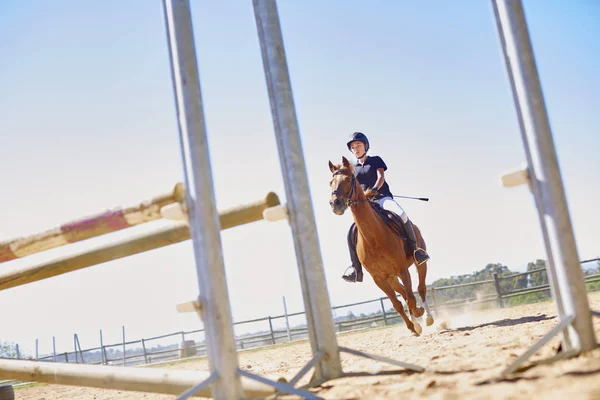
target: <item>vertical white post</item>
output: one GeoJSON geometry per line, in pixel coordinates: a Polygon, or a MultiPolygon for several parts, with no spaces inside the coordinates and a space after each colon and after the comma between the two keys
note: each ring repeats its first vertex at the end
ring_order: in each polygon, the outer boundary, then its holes
{"type": "Polygon", "coordinates": [[[75,332],[74,337],[74,343],[73,341],[74,346],[74,350],[75,362],[78,363],[78,359],[77,344],[77,335],[75,332]]]}
{"type": "Polygon", "coordinates": [[[284,181],[289,218],[294,241],[307,318],[310,339],[314,356],[321,351],[326,354],[315,367],[317,379],[332,379],[342,375],[339,353],[319,244],[299,129],[277,8],[275,0],[253,0],[253,4],[270,102],[272,115],[284,181]]]}
{"type": "Polygon", "coordinates": [[[176,104],[182,160],[184,167],[191,238],[193,243],[196,263],[199,294],[198,300],[202,309],[205,329],[210,374],[219,378],[210,386],[214,399],[238,399],[244,397],[238,372],[238,362],[224,264],[220,234],[220,222],[215,200],[212,173],[196,55],[192,19],[189,0],[163,0],[164,10],[167,28],[171,68],[176,104]]]}
{"type": "Polygon", "coordinates": [[[105,355],[105,351],[103,343],[103,340],[102,329],[100,329],[100,346],[101,352],[102,364],[107,364],[107,361],[105,355]]]}
{"type": "Polygon", "coordinates": [[[520,125],[524,145],[529,165],[529,175],[544,236],[548,261],[547,268],[551,285],[554,289],[555,301],[561,317],[572,315],[576,316],[565,337],[566,350],[588,351],[596,348],[596,340],[592,325],[591,316],[583,274],[580,263],[553,139],[522,4],[520,0],[492,0],[493,7],[520,125]]]}
{"type": "Polygon", "coordinates": [[[126,341],[125,326],[122,326],[122,338],[123,342],[122,342],[123,360],[123,365],[126,365],[126,341]]]}
{"type": "Polygon", "coordinates": [[[283,301],[283,304],[285,319],[287,331],[288,339],[291,343],[292,339],[291,333],[290,329],[288,313],[287,309],[286,300],[285,296],[282,297],[283,301]]]}

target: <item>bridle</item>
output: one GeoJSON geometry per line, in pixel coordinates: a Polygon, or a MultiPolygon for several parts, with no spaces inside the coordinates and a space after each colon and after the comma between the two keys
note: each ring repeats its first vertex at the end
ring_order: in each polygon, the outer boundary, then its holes
{"type": "MultiPolygon", "coordinates": [[[[344,202],[348,207],[354,205],[363,203],[370,200],[360,201],[352,200],[356,192],[356,184],[357,180],[354,174],[348,172],[344,170],[339,169],[334,172],[332,176],[340,175],[343,174],[347,175],[351,177],[351,187],[349,192],[344,202]]],[[[341,192],[340,194],[337,187],[336,189],[332,191],[331,196],[335,195],[341,198],[341,192]]]]}

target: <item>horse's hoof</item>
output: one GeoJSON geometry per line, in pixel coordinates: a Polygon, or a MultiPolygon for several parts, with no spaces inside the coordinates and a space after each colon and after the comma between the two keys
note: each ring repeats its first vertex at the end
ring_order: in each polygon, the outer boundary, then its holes
{"type": "Polygon", "coordinates": [[[413,322],[415,331],[418,337],[419,336],[420,336],[422,332],[422,328],[419,323],[415,322],[413,322]]]}
{"type": "Polygon", "coordinates": [[[431,326],[434,322],[434,321],[433,317],[429,316],[426,319],[426,324],[427,326],[431,326]]]}

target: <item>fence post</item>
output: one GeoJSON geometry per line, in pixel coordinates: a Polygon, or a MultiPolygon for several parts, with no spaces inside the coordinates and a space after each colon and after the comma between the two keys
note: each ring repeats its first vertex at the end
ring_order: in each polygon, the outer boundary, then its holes
{"type": "Polygon", "coordinates": [[[37,361],[39,358],[39,349],[38,345],[39,346],[38,340],[36,337],[36,357],[35,357],[37,361]]]}
{"type": "Polygon", "coordinates": [[[123,344],[122,343],[123,351],[123,364],[125,367],[126,363],[126,346],[125,341],[126,343],[125,330],[125,326],[122,326],[122,330],[123,344]]]}
{"type": "Polygon", "coordinates": [[[101,354],[102,364],[106,365],[107,363],[107,358],[105,348],[103,344],[103,340],[102,329],[100,329],[100,340],[101,354]]]}
{"type": "Polygon", "coordinates": [[[268,320],[270,329],[270,333],[272,342],[272,344],[275,344],[275,340],[273,328],[272,324],[272,320],[271,316],[268,316],[268,320]]]}
{"type": "Polygon", "coordinates": [[[380,302],[382,311],[383,318],[385,326],[389,325],[388,324],[387,320],[386,311],[384,305],[384,298],[380,298],[380,302]]]}
{"type": "Polygon", "coordinates": [[[292,339],[289,322],[288,314],[287,310],[286,299],[284,295],[283,297],[283,302],[284,312],[286,324],[287,331],[288,337],[288,341],[292,342],[292,339]]]}
{"type": "Polygon", "coordinates": [[[438,313],[437,306],[437,302],[435,286],[434,288],[432,285],[431,290],[431,294],[433,306],[432,304],[434,315],[435,313],[437,317],[437,311],[438,313]]]}
{"type": "Polygon", "coordinates": [[[493,274],[495,288],[497,293],[498,299],[498,305],[502,308],[504,308],[504,302],[502,297],[502,293],[500,285],[500,280],[497,273],[495,271],[493,274]]]}
{"type": "Polygon", "coordinates": [[[74,334],[74,338],[73,336],[74,342],[74,349],[75,363],[78,363],[79,361],[77,350],[77,334],[74,334]]]}
{"type": "Polygon", "coordinates": [[[65,352],[64,354],[65,358],[65,362],[68,363],[69,363],[68,356],[68,352],[65,352]]]}
{"type": "Polygon", "coordinates": [[[54,362],[58,361],[56,359],[56,345],[55,336],[53,336],[53,360],[54,362]]]}
{"type": "MultiPolygon", "coordinates": [[[[75,338],[76,346],[79,350],[79,355],[81,359],[81,362],[85,364],[85,362],[82,349],[80,343],[79,339],[77,334],[75,334],[75,338]]],[[[76,350],[77,352],[77,349],[76,350]]]]}
{"type": "Polygon", "coordinates": [[[150,363],[148,361],[147,353],[144,340],[143,337],[141,340],[144,356],[146,364],[150,363]]]}
{"type": "Polygon", "coordinates": [[[16,347],[16,351],[17,359],[18,359],[22,358],[20,356],[20,351],[18,343],[17,343],[15,347],[16,347]]]}

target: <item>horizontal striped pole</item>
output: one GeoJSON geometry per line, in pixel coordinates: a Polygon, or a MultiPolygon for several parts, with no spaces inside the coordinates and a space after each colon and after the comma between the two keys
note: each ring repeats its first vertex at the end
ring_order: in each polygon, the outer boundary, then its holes
{"type": "MultiPolygon", "coordinates": [[[[33,265],[28,265],[0,273],[0,291],[53,277],[59,275],[122,258],[185,241],[190,239],[190,232],[188,226],[183,223],[177,223],[173,226],[156,230],[119,241],[89,249],[53,260],[41,262],[33,265]]],[[[261,200],[228,209],[219,213],[221,228],[223,230],[257,221],[263,219],[263,210],[280,205],[280,201],[276,193],[270,192],[261,200]]]]}
{"type": "Polygon", "coordinates": [[[163,194],[129,207],[121,207],[75,220],[46,231],[0,243],[0,263],[12,260],[51,249],[124,229],[130,227],[162,218],[160,210],[166,205],[185,201],[185,186],[179,182],[170,193],[163,194]]]}

